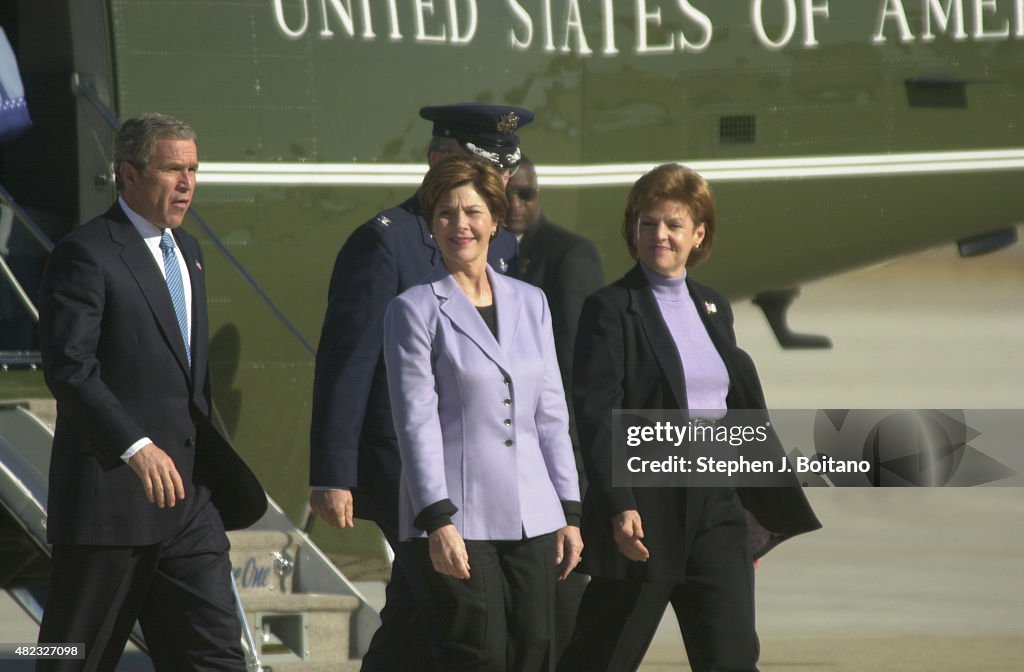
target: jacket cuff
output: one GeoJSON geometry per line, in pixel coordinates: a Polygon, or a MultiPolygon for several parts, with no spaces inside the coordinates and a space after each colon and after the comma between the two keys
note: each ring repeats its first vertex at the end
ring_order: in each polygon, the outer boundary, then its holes
{"type": "Polygon", "coordinates": [[[595,497],[598,510],[602,517],[606,519],[611,518],[627,510],[635,510],[638,508],[631,488],[623,487],[613,487],[607,491],[599,493],[595,493],[595,497]]]}
{"type": "Polygon", "coordinates": [[[580,501],[564,500],[561,503],[567,525],[579,527],[581,523],[582,513],[582,505],[580,501]]]}
{"type": "Polygon", "coordinates": [[[451,518],[458,510],[458,509],[451,500],[446,498],[429,505],[422,510],[414,519],[413,524],[416,528],[429,533],[452,523],[451,518]]]}

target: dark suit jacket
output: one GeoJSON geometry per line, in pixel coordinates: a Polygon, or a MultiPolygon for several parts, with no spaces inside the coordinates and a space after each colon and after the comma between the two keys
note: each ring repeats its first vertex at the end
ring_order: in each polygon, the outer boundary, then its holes
{"type": "Polygon", "coordinates": [[[188,365],[184,345],[162,272],[123,210],[116,204],[103,215],[84,224],[65,237],[53,250],[42,282],[40,312],[41,351],[45,378],[57,402],[58,414],[50,466],[47,537],[51,543],[114,545],[147,545],[166,540],[178,532],[198,505],[212,496],[229,530],[247,526],[261,517],[268,503],[259,482],[211,423],[208,371],[208,329],[205,285],[198,241],[179,229],[174,234],[188,267],[192,291],[192,365],[188,365]],[[163,510],[147,501],[141,480],[119,456],[145,435],[171,456],[185,484],[186,500],[163,510]]]}
{"type": "Polygon", "coordinates": [[[580,312],[586,297],[604,285],[602,266],[597,249],[592,241],[555,224],[542,215],[536,227],[523,236],[520,242],[520,279],[541,288],[547,297],[552,314],[554,335],[560,365],[567,390],[580,312]]]}
{"type": "MultiPolygon", "coordinates": [[[[570,393],[573,356],[580,313],[586,297],[604,285],[602,266],[597,249],[592,241],[552,223],[542,215],[537,225],[522,237],[520,244],[520,279],[542,289],[546,295],[552,315],[552,323],[559,366],[567,397],[570,393]]],[[[570,422],[574,447],[578,447],[577,432],[570,422]]],[[[572,416],[571,397],[569,403],[572,416]]]]}
{"type": "MultiPolygon", "coordinates": [[[[353,489],[357,517],[398,525],[398,487],[401,465],[392,418],[383,353],[383,322],[386,306],[395,296],[424,279],[442,258],[420,212],[417,194],[373,218],[355,230],[338,253],[330,284],[327,307],[316,359],[310,449],[310,486],[353,489]]],[[[490,245],[488,261],[494,270],[514,276],[518,270],[518,246],[513,235],[502,229],[490,245]]]]}
{"type": "MultiPolygon", "coordinates": [[[[611,409],[687,409],[687,399],[680,356],[644,274],[638,264],[620,280],[602,289],[587,299],[582,312],[575,356],[573,395],[583,457],[589,485],[584,507],[583,534],[585,547],[583,572],[607,578],[682,581],[689,545],[698,527],[707,488],[625,488],[612,486],[611,409]],[[639,511],[651,557],[646,563],[631,562],[616,549],[610,521],[613,516],[631,508],[639,511]]],[[[765,409],[763,393],[751,358],[736,345],[731,308],[723,296],[689,278],[686,282],[706,328],[729,373],[731,383],[726,406],[738,409],[765,409]],[[704,307],[709,302],[717,308],[713,314],[704,307]]],[[[785,538],[820,527],[794,475],[791,487],[739,489],[756,547],[751,549],[757,558],[785,538]]]]}

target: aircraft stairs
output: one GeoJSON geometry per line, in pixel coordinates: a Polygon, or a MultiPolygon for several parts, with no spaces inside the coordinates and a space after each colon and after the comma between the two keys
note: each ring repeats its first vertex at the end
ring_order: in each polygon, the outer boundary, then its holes
{"type": "Polygon", "coordinates": [[[251,645],[266,668],[278,672],[318,672],[359,670],[361,658],[380,622],[378,614],[358,588],[349,581],[310,539],[287,518],[272,500],[270,509],[261,521],[248,530],[229,533],[232,545],[231,557],[246,622],[255,636],[251,645]]]}
{"type": "MultiPolygon", "coordinates": [[[[243,624],[243,643],[251,672],[343,672],[359,670],[360,659],[380,621],[378,614],[361,592],[285,514],[271,498],[267,514],[250,529],[229,533],[238,610],[243,624]]],[[[46,393],[39,367],[39,353],[30,349],[0,349],[0,585],[35,622],[41,621],[50,570],[50,550],[46,542],[46,507],[49,463],[56,413],[55,402],[46,393]]],[[[0,223],[24,225],[48,251],[52,244],[0,184],[0,223]]],[[[0,254],[0,282],[35,322],[39,317],[31,298],[0,254]]],[[[152,670],[138,627],[131,638],[137,649],[127,651],[118,670],[152,670]]]]}
{"type": "MultiPolygon", "coordinates": [[[[380,619],[361,593],[288,518],[272,500],[267,515],[251,528],[230,533],[232,564],[240,609],[244,616],[245,643],[250,669],[277,672],[342,672],[359,670],[359,659],[380,619]]],[[[37,622],[41,619],[49,572],[49,549],[45,542],[46,488],[52,429],[52,399],[0,403],[0,549],[0,585],[37,622]]],[[[140,632],[136,631],[132,641],[143,650],[145,645],[140,632]]]]}

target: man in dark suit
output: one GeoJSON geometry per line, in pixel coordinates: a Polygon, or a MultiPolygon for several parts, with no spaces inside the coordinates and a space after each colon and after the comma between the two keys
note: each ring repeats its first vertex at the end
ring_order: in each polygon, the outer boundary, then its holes
{"type": "MultiPolygon", "coordinates": [[[[427,588],[414,555],[398,543],[398,498],[401,464],[393,424],[382,349],[384,311],[391,299],[425,278],[442,258],[421,214],[417,193],[401,204],[379,214],[356,229],[339,252],[330,283],[327,308],[316,360],[311,437],[310,505],[313,512],[335,527],[352,527],[354,516],[375,521],[396,554],[379,627],[363,660],[362,670],[431,670],[439,641],[427,588]]],[[[427,158],[431,167],[450,154],[481,156],[497,164],[506,175],[515,171],[521,159],[517,129],[533,120],[533,113],[521,108],[465,103],[422,108],[419,115],[435,124],[427,158]]],[[[514,275],[518,268],[517,245],[514,237],[502,228],[489,246],[488,263],[498,272],[514,275]]]]}
{"type": "MultiPolygon", "coordinates": [[[[602,265],[597,249],[593,242],[550,221],[542,214],[540,194],[535,166],[525,154],[520,167],[509,180],[506,190],[509,202],[506,226],[520,241],[520,279],[544,290],[550,307],[559,366],[567,396],[570,389],[572,361],[579,318],[584,300],[592,293],[604,285],[602,265]]],[[[578,448],[574,429],[570,422],[574,448],[578,448]]],[[[572,406],[569,398],[570,414],[572,406]]]]}
{"type": "MultiPolygon", "coordinates": [[[[550,307],[558,362],[570,416],[570,432],[578,469],[582,482],[584,472],[581,460],[570,393],[573,356],[580,313],[586,297],[603,286],[603,271],[597,249],[593,242],[550,221],[542,213],[537,175],[534,163],[524,155],[521,165],[506,187],[509,204],[506,221],[507,228],[520,239],[520,279],[544,290],[550,307]]],[[[571,635],[587,580],[583,574],[574,573],[556,585],[555,660],[559,658],[571,635]]]]}
{"type": "Polygon", "coordinates": [[[116,184],[121,198],[105,213],[74,230],[55,247],[43,277],[40,311],[41,352],[46,380],[58,404],[50,469],[47,531],[53,546],[51,588],[39,635],[40,643],[85,643],[85,660],[40,661],[38,670],[114,670],[135,621],[139,621],[157,670],[245,670],[225,530],[248,526],[261,517],[268,503],[256,478],[212,425],[208,365],[207,311],[201,251],[197,240],[179,229],[193,197],[198,160],[194,130],[188,125],[165,115],[146,114],[124,122],[115,143],[116,184]]]}

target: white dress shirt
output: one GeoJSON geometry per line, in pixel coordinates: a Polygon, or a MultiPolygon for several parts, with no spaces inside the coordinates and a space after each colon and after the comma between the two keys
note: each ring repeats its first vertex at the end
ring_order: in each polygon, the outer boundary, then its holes
{"type": "MultiPolygon", "coordinates": [[[[124,200],[119,197],[119,204],[141,237],[152,255],[157,266],[166,279],[163,252],[160,245],[163,230],[154,225],[130,208],[124,200]]],[[[172,235],[174,242],[176,256],[184,289],[188,330],[191,334],[192,322],[192,294],[189,271],[183,255],[172,235]]],[[[126,462],[143,447],[153,441],[148,437],[143,437],[134,443],[120,456],[126,462]]]]}

